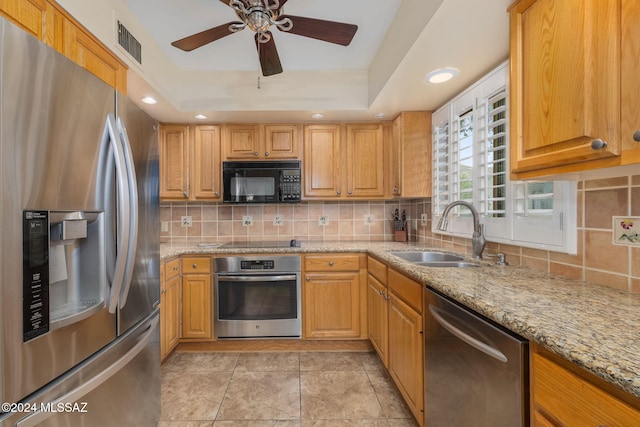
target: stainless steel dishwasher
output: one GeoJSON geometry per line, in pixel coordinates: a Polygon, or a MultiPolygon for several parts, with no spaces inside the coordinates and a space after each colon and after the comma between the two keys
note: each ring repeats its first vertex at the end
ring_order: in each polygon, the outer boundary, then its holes
{"type": "Polygon", "coordinates": [[[494,324],[475,313],[427,288],[425,295],[424,326],[425,342],[425,427],[465,427],[474,426],[509,427],[529,425],[528,394],[528,341],[494,324]]]}

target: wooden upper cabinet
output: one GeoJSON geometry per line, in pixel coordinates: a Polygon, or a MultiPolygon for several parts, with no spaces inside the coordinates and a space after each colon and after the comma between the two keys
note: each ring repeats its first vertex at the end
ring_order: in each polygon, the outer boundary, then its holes
{"type": "Polygon", "coordinates": [[[224,160],[251,159],[259,159],[262,155],[260,144],[259,125],[246,125],[225,125],[224,130],[223,142],[224,146],[224,160]]]}
{"type": "Polygon", "coordinates": [[[40,40],[45,40],[47,24],[47,2],[44,0],[0,0],[0,11],[2,15],[8,18],[20,27],[40,40]]]}
{"type": "Polygon", "coordinates": [[[333,198],[340,197],[342,192],[342,185],[341,172],[342,168],[341,153],[341,131],[339,125],[306,125],[304,131],[304,196],[311,198],[333,198]]]}
{"type": "Polygon", "coordinates": [[[276,160],[293,159],[299,159],[300,134],[299,125],[278,124],[268,125],[246,124],[225,125],[223,138],[224,150],[224,160],[267,160],[272,159],[276,160]]]}
{"type": "Polygon", "coordinates": [[[65,34],[65,55],[92,73],[111,86],[117,89],[122,93],[126,93],[126,66],[90,34],[70,21],[66,21],[65,34]]]}
{"type": "MultiPolygon", "coordinates": [[[[552,0],[519,0],[510,7],[510,90],[511,168],[516,179],[619,164],[620,144],[620,40],[621,0],[576,0],[571,2],[552,0]],[[602,140],[607,145],[599,148],[602,140]]],[[[637,29],[629,29],[637,34],[637,29]]],[[[628,5],[635,2],[627,0],[628,5]]]]}
{"type": "Polygon", "coordinates": [[[298,159],[300,156],[299,152],[301,133],[301,125],[285,125],[264,125],[264,154],[265,158],[276,159],[298,159]]]}
{"type": "Polygon", "coordinates": [[[399,197],[431,197],[431,113],[424,111],[416,111],[414,112],[403,112],[393,121],[392,166],[391,170],[392,188],[392,195],[399,197]]]}
{"type": "Polygon", "coordinates": [[[385,151],[383,128],[381,124],[356,124],[347,126],[347,134],[346,151],[347,165],[346,186],[347,196],[356,197],[384,197],[385,151]]]}
{"type": "Polygon", "coordinates": [[[189,199],[189,125],[162,125],[160,131],[159,151],[160,167],[160,199],[185,200],[189,199]]]}
{"type": "Polygon", "coordinates": [[[114,88],[125,94],[127,87],[127,66],[115,55],[85,29],[55,2],[44,0],[0,0],[0,13],[37,38],[89,71],[114,88]]]}
{"type": "Polygon", "coordinates": [[[191,195],[193,199],[200,199],[215,200],[221,198],[221,169],[220,146],[221,137],[219,126],[196,126],[194,129],[193,150],[192,151],[193,155],[191,161],[192,166],[191,181],[191,195]]]}
{"type": "Polygon", "coordinates": [[[304,163],[305,185],[304,196],[308,198],[331,199],[349,197],[372,198],[383,198],[385,194],[385,142],[383,124],[355,124],[344,126],[331,124],[329,125],[306,125],[304,132],[304,163]]]}
{"type": "Polygon", "coordinates": [[[162,124],[160,134],[160,199],[165,200],[204,200],[215,201],[221,199],[221,131],[219,126],[211,125],[193,126],[177,124],[162,124]]]}
{"type": "Polygon", "coordinates": [[[640,60],[640,15],[640,3],[636,0],[622,0],[621,33],[621,47],[622,51],[621,58],[621,77],[622,111],[621,136],[623,152],[622,159],[622,164],[640,163],[640,74],[638,70],[638,64],[640,60]]]}

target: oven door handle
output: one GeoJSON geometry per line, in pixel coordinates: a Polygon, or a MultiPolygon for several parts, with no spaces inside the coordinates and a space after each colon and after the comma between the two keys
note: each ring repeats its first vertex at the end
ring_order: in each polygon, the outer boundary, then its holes
{"type": "Polygon", "coordinates": [[[218,281],[241,282],[271,282],[284,281],[297,280],[297,275],[280,275],[258,276],[249,276],[245,275],[241,276],[224,276],[218,275],[218,281]]]}

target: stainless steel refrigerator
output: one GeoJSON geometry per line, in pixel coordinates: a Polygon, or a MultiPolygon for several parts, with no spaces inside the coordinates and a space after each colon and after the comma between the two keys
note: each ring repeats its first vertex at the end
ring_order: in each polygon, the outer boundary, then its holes
{"type": "Polygon", "coordinates": [[[5,20],[0,20],[0,239],[0,402],[5,402],[0,413],[0,426],[155,426],[160,415],[159,316],[159,234],[157,122],[126,98],[91,74],[5,20]]]}

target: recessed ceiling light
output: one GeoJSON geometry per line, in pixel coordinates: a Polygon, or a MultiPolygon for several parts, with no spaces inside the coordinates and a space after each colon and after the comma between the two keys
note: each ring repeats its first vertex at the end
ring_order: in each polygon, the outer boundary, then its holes
{"type": "Polygon", "coordinates": [[[321,113],[315,113],[310,116],[314,119],[321,119],[325,117],[325,115],[321,113]]]}
{"type": "Polygon", "coordinates": [[[141,100],[143,103],[152,105],[157,103],[157,100],[154,98],[150,96],[144,96],[146,97],[142,97],[141,100]]]}
{"type": "Polygon", "coordinates": [[[202,114],[198,114],[194,116],[196,119],[201,120],[207,119],[207,116],[206,116],[202,114]]]}
{"type": "Polygon", "coordinates": [[[445,67],[447,68],[442,68],[434,70],[424,76],[424,81],[428,83],[434,83],[432,84],[442,83],[450,80],[455,77],[459,74],[459,70],[455,68],[449,67],[445,67]]]}
{"type": "Polygon", "coordinates": [[[374,118],[378,119],[382,119],[386,117],[388,115],[384,112],[380,112],[376,114],[375,113],[374,118]]]}

